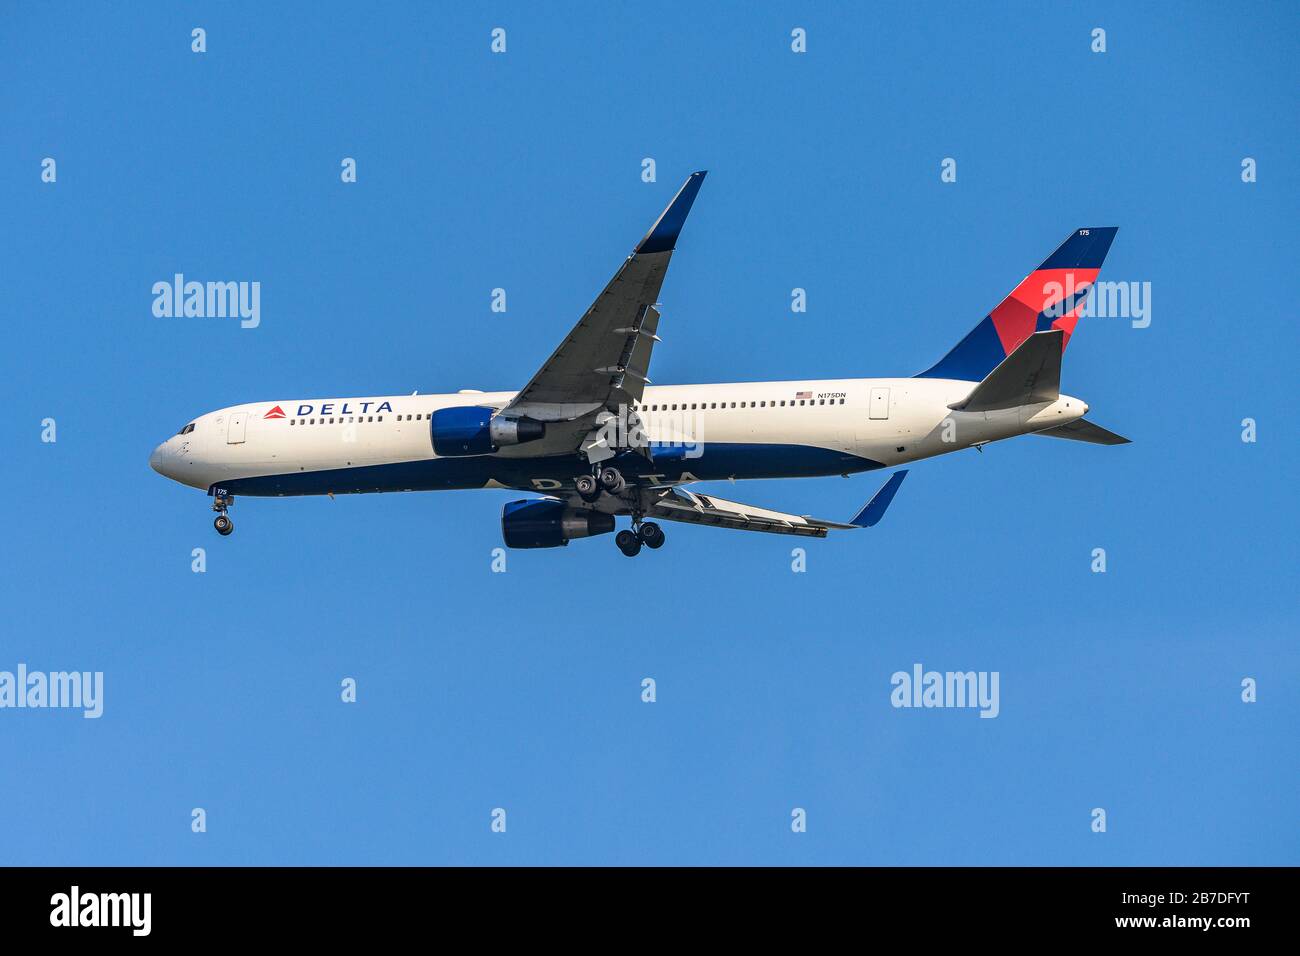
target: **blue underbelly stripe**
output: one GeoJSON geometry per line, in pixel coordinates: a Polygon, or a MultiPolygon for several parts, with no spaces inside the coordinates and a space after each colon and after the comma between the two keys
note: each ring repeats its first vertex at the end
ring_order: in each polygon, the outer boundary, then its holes
{"type": "MultiPolygon", "coordinates": [[[[334,494],[419,490],[479,489],[492,480],[508,487],[533,491],[559,490],[552,482],[571,489],[573,478],[585,471],[578,456],[516,459],[482,456],[459,458],[444,458],[230,479],[213,484],[232,494],[259,496],[334,494]]],[[[884,467],[881,463],[842,451],[802,445],[744,443],[705,443],[695,458],[689,446],[652,446],[653,465],[640,455],[624,455],[617,463],[629,477],[653,475],[661,482],[679,481],[685,473],[689,480],[749,479],[824,476],[867,471],[884,467]]]]}

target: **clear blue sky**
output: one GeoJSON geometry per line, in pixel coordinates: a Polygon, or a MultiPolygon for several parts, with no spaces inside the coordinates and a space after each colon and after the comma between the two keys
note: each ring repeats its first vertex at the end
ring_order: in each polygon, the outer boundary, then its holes
{"type": "MultiPolygon", "coordinates": [[[[1297,12],[1294,4],[1070,5],[661,5],[319,6],[58,3],[11,6],[0,29],[0,193],[7,320],[2,668],[103,670],[106,713],[0,710],[0,861],[29,864],[460,863],[1298,864],[1296,513],[1297,12]],[[231,539],[214,534],[207,499],[150,471],[149,450],[199,412],[248,400],[520,387],[576,320],[690,170],[711,170],[669,272],[653,378],[664,383],[914,374],[939,357],[1075,227],[1119,225],[1102,278],[1152,283],[1152,325],[1085,319],[1066,356],[1063,387],[1134,444],[1118,449],[1029,438],[918,464],[879,528],[818,542],[672,526],[667,548],[628,562],[606,538],[509,556],[508,574],[489,573],[507,491],[239,501],[231,539]],[[1001,715],[891,709],[889,675],[919,662],[932,669],[1000,671],[1001,715]],[[173,275],[262,282],[262,324],[152,317],[150,286],[173,275]],[[790,550],[807,544],[808,572],[792,574],[790,550]],[[808,289],[808,313],[790,313],[791,288],[808,289]],[[507,28],[508,53],[488,52],[494,26],[507,28]],[[507,834],[488,831],[492,808],[507,808],[507,834]],[[190,833],[191,808],[207,809],[208,833],[190,833]],[[190,53],[192,27],[206,27],[208,53],[190,53]],[[492,288],[508,289],[508,313],[489,311],[492,288]],[[789,51],[793,27],[808,29],[808,53],[789,51]],[[339,683],[357,679],[359,703],[340,703],[339,683]],[[807,809],[808,833],[790,832],[791,808],[807,809]],[[1108,833],[1090,832],[1091,808],[1107,809],[1108,833]],[[358,159],[358,183],[339,182],[345,156],[358,159]],[[1239,701],[1242,678],[1258,680],[1258,703],[1239,701]],[[942,158],[958,160],[958,182],[940,183],[942,158]],[[1258,183],[1241,182],[1242,157],[1258,160],[1258,183]],[[193,547],[207,548],[207,573],[190,572],[193,547]],[[39,181],[45,156],[57,159],[57,184],[39,181]],[[57,444],[39,440],[44,417],[57,419],[57,444]],[[658,703],[639,700],[645,676],[657,679],[658,703]],[[1244,417],[1258,420],[1258,442],[1239,440],[1244,417]],[[1090,573],[1095,547],[1107,549],[1108,573],[1090,573]],[[1107,29],[1107,53],[1089,51],[1096,26],[1107,29]],[[640,182],[645,156],[657,160],[658,182],[640,182]]],[[[714,488],[760,505],[847,519],[883,480],[873,475],[714,488]]]]}

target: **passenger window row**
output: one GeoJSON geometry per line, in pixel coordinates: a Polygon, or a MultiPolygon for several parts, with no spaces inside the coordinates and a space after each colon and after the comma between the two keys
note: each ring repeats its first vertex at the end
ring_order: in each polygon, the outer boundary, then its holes
{"type": "MultiPolygon", "coordinates": [[[[805,406],[845,405],[846,398],[829,399],[801,399],[761,401],[677,403],[636,404],[634,411],[645,412],[700,410],[720,410],[740,408],[767,408],[805,406]]],[[[373,422],[383,422],[384,416],[340,416],[290,419],[290,425],[347,424],[373,422]]],[[[396,421],[420,421],[426,417],[423,413],[396,415],[396,421]]],[[[189,424],[180,432],[185,435],[194,429],[194,424],[189,424]]]]}
{"type": "Polygon", "coordinates": [[[669,403],[645,405],[641,404],[634,406],[634,410],[656,412],[661,411],[694,410],[724,410],[728,408],[771,408],[800,405],[805,406],[845,404],[845,398],[831,399],[799,399],[795,400],[735,402],[691,403],[669,403]]]}
{"type": "MultiPolygon", "coordinates": [[[[344,424],[372,422],[384,422],[384,415],[377,416],[339,416],[315,418],[304,418],[290,419],[290,425],[301,424],[344,424]]],[[[395,415],[395,421],[416,421],[433,418],[431,412],[427,417],[423,413],[395,415]]],[[[192,430],[193,426],[187,426],[192,430]]]]}
{"type": "MultiPolygon", "coordinates": [[[[290,419],[290,425],[300,424],[304,425],[331,424],[346,424],[372,422],[383,422],[384,416],[377,416],[337,416],[331,417],[290,419]]],[[[402,416],[398,416],[399,421],[402,416]]]]}

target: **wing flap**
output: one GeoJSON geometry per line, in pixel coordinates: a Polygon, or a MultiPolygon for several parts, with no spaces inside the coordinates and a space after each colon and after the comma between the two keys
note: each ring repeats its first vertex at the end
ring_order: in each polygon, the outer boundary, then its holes
{"type": "MultiPolygon", "coordinates": [[[[742,530],[825,538],[831,525],[801,516],[789,515],[678,489],[666,489],[659,492],[660,496],[648,510],[648,514],[659,519],[742,530]]],[[[834,524],[833,527],[852,527],[834,524]]]]}

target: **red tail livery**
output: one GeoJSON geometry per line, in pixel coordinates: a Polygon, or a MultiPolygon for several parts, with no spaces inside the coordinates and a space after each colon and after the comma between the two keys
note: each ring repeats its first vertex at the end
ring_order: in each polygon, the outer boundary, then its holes
{"type": "Polygon", "coordinates": [[[1034,332],[1060,328],[1064,333],[1062,349],[1068,343],[1077,323],[1079,310],[1096,280],[1103,262],[1117,231],[1117,227],[1091,227],[1076,230],[1053,254],[1028,276],[953,349],[936,364],[918,377],[981,381],[1034,332]]]}

